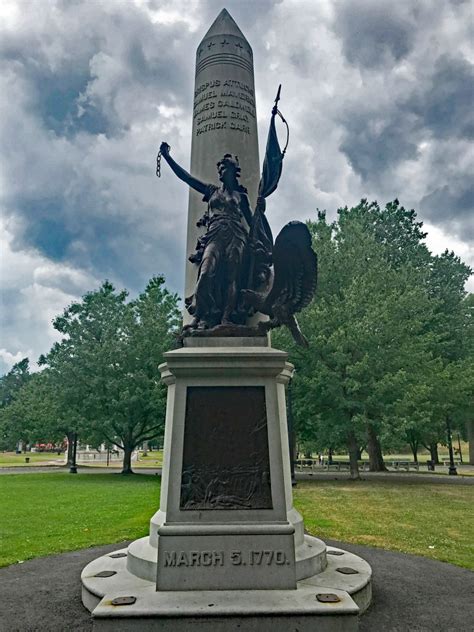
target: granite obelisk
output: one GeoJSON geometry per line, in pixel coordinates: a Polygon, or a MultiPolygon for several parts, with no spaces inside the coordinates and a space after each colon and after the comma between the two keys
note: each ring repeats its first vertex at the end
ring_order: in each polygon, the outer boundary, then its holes
{"type": "MultiPolygon", "coordinates": [[[[252,48],[227,10],[223,9],[210,28],[197,48],[193,114],[191,161],[191,173],[204,182],[216,183],[216,163],[227,153],[237,156],[242,166],[241,182],[248,190],[251,207],[255,207],[260,174],[252,48]]],[[[186,256],[194,252],[198,237],[204,233],[204,229],[195,226],[203,211],[202,196],[190,189],[189,197],[186,256]]],[[[195,288],[198,267],[186,259],[185,297],[191,296],[195,288]]],[[[184,325],[192,320],[189,314],[184,311],[184,325]]]]}

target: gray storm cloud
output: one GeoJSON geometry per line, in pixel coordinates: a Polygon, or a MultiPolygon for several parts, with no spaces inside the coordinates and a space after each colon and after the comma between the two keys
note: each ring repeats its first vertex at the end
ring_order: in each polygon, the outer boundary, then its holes
{"type": "MultiPolygon", "coordinates": [[[[159,182],[154,175],[154,158],[161,139],[170,142],[176,160],[189,165],[192,98],[195,48],[223,5],[217,0],[195,2],[150,0],[89,2],[31,1],[7,2],[14,19],[4,21],[0,41],[1,101],[2,220],[7,229],[9,258],[2,275],[12,277],[12,268],[20,266],[23,273],[3,297],[8,312],[33,313],[32,304],[41,305],[43,316],[28,327],[26,320],[9,318],[3,322],[5,358],[26,351],[39,355],[51,339],[50,314],[107,277],[119,286],[140,292],[151,275],[164,272],[173,291],[182,292],[187,192],[165,169],[159,182]]],[[[253,46],[255,63],[259,130],[262,159],[270,109],[279,82],[283,84],[281,107],[291,126],[291,138],[280,187],[268,203],[269,220],[276,232],[289,217],[308,220],[319,206],[333,216],[338,206],[356,203],[362,196],[384,202],[397,196],[405,206],[414,207],[423,219],[466,243],[473,239],[471,174],[473,165],[468,139],[473,136],[472,107],[472,65],[469,61],[469,2],[442,2],[392,3],[387,0],[246,2],[231,0],[225,4],[253,46]]]]}

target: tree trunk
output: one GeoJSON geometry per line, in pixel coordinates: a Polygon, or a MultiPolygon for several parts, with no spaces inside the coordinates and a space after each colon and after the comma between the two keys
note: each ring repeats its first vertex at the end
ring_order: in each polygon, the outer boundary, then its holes
{"type": "Polygon", "coordinates": [[[74,436],[74,432],[70,432],[66,434],[67,440],[67,466],[70,467],[73,463],[73,452],[74,436]]]}
{"type": "Polygon", "coordinates": [[[328,465],[332,465],[333,463],[333,449],[331,446],[328,450],[328,465]]]}
{"type": "Polygon", "coordinates": [[[438,446],[437,442],[429,444],[430,460],[436,465],[440,465],[440,463],[438,451],[438,446]]]}
{"type": "Polygon", "coordinates": [[[369,455],[369,471],[374,472],[379,472],[388,471],[384,463],[381,445],[376,433],[375,429],[370,423],[367,428],[368,438],[367,451],[369,455]]]}
{"type": "Polygon", "coordinates": [[[348,436],[348,446],[350,465],[350,478],[353,480],[360,480],[360,476],[358,464],[358,453],[359,447],[355,435],[353,431],[351,431],[348,436]]]}
{"type": "Polygon", "coordinates": [[[134,446],[124,443],[124,453],[122,470],[121,474],[129,475],[134,473],[131,466],[131,459],[134,446]]]}
{"type": "Polygon", "coordinates": [[[467,434],[469,445],[469,464],[474,466],[474,420],[469,420],[471,421],[466,422],[467,434]]]}
{"type": "Polygon", "coordinates": [[[457,475],[457,471],[456,467],[454,463],[454,454],[452,440],[452,435],[451,420],[448,414],[446,417],[446,430],[447,436],[448,448],[450,463],[448,471],[449,475],[457,475]]]}
{"type": "Polygon", "coordinates": [[[415,464],[416,463],[418,462],[417,454],[418,450],[418,443],[416,442],[412,442],[414,443],[410,443],[410,446],[412,453],[415,464]]]}

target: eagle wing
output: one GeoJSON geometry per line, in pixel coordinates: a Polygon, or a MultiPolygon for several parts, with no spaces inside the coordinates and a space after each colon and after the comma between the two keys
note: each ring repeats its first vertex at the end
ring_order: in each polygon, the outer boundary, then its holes
{"type": "Polygon", "coordinates": [[[274,280],[272,288],[265,300],[262,312],[270,314],[278,319],[283,323],[286,318],[300,311],[310,303],[315,293],[317,281],[317,256],[311,245],[311,235],[306,225],[298,221],[292,221],[285,225],[276,238],[273,251],[274,280]]]}

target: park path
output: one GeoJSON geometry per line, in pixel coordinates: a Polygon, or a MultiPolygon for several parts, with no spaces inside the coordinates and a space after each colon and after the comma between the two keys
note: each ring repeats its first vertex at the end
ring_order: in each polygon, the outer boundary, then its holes
{"type": "MultiPolygon", "coordinates": [[[[474,476],[451,476],[444,474],[434,474],[410,472],[363,472],[360,479],[365,481],[376,480],[384,480],[388,482],[450,484],[474,485],[474,476]]],[[[64,466],[17,466],[15,467],[0,467],[0,475],[13,474],[40,473],[68,473],[68,468],[64,466]]],[[[297,472],[296,480],[319,480],[323,481],[338,480],[350,480],[348,472],[337,472],[317,471],[313,473],[297,472]]],[[[114,467],[98,467],[78,466],[78,474],[119,474],[122,469],[114,467]]],[[[161,475],[161,468],[135,468],[133,472],[137,474],[154,475],[161,475]]]]}

